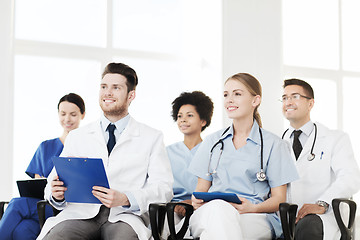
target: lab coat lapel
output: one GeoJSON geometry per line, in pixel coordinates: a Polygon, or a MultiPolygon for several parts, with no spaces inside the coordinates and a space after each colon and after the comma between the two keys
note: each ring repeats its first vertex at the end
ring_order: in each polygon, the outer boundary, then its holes
{"type": "Polygon", "coordinates": [[[107,158],[107,148],[104,135],[101,127],[100,120],[95,122],[89,126],[88,133],[89,137],[94,138],[94,140],[98,142],[101,146],[102,147],[98,150],[100,151],[101,148],[101,155],[103,160],[107,158]]]}
{"type": "Polygon", "coordinates": [[[130,118],[128,124],[123,131],[120,136],[115,145],[113,150],[124,143],[131,140],[134,137],[138,137],[140,134],[138,125],[136,121],[131,117],[130,118]]]}

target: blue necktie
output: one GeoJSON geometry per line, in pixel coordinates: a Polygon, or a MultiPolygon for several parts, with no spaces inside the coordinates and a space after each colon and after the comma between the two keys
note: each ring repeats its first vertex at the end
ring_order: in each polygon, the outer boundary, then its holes
{"type": "Polygon", "coordinates": [[[299,142],[299,137],[302,132],[301,130],[294,130],[293,135],[294,135],[293,142],[293,147],[292,145],[296,159],[297,160],[302,150],[302,146],[300,140],[299,142]]]}
{"type": "Polygon", "coordinates": [[[108,154],[109,156],[111,152],[116,143],[115,134],[114,136],[114,131],[116,128],[116,126],[115,125],[110,123],[107,128],[107,130],[109,133],[109,139],[107,144],[108,154]]]}

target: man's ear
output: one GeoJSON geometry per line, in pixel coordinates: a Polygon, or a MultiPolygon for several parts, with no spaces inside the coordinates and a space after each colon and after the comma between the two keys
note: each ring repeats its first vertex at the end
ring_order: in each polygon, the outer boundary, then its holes
{"type": "Polygon", "coordinates": [[[315,101],[314,99],[310,99],[309,102],[309,110],[310,110],[314,107],[315,101]]]}
{"type": "Polygon", "coordinates": [[[128,98],[130,101],[134,100],[136,95],[135,90],[133,90],[129,92],[128,97],[128,98]]]}

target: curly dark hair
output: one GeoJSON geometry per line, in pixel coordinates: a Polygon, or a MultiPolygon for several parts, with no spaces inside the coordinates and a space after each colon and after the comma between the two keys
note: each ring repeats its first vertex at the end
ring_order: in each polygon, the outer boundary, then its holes
{"type": "Polygon", "coordinates": [[[171,114],[174,121],[177,121],[179,109],[181,108],[181,106],[189,104],[194,106],[196,110],[200,117],[200,119],[206,121],[206,125],[202,127],[201,131],[205,130],[206,127],[210,125],[214,107],[211,98],[204,94],[203,92],[199,91],[194,91],[192,92],[182,92],[179,97],[176,98],[172,103],[172,112],[171,114]]]}

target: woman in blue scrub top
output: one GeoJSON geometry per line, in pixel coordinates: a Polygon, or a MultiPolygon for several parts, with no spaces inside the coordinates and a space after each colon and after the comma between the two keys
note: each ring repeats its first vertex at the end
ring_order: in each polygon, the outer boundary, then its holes
{"type": "Polygon", "coordinates": [[[261,128],[262,124],[258,109],[261,102],[262,89],[257,79],[246,73],[239,73],[227,79],[224,86],[224,108],[229,118],[233,120],[231,127],[219,131],[207,137],[200,146],[190,166],[189,170],[198,177],[197,192],[218,192],[235,193],[243,203],[239,204],[231,203],[221,200],[214,200],[205,203],[203,200],[192,197],[192,204],[196,210],[190,220],[190,230],[193,236],[202,239],[271,239],[275,237],[279,237],[282,233],[279,219],[275,213],[278,209],[280,203],[286,201],[287,184],[297,179],[298,176],[295,165],[284,141],[275,135],[261,128]],[[222,143],[217,144],[211,153],[211,149],[221,138],[223,145],[223,151],[220,150],[222,143]],[[265,176],[265,180],[258,176],[262,169],[265,176]],[[263,151],[263,166],[261,169],[261,147],[263,151]]]}
{"type": "MultiPolygon", "coordinates": [[[[63,129],[63,133],[61,137],[44,141],[40,145],[34,155],[26,171],[27,174],[32,178],[40,178],[47,177],[53,167],[53,164],[51,158],[54,156],[59,156],[63,148],[63,144],[67,136],[70,131],[79,127],[80,121],[85,117],[85,105],[83,100],[78,94],[70,93],[61,98],[58,104],[58,114],[60,123],[63,129]]],[[[37,203],[39,199],[24,197],[19,197],[11,200],[0,222],[0,238],[3,240],[35,240],[40,232],[37,210],[37,203]]],[[[52,216],[51,208],[47,210],[47,217],[52,216]]]]}
{"type": "MultiPolygon", "coordinates": [[[[184,134],[184,140],[170,145],[166,149],[170,160],[174,178],[173,191],[174,195],[173,202],[183,202],[191,204],[191,199],[192,193],[195,189],[197,182],[197,177],[188,171],[188,167],[202,141],[201,132],[203,131],[210,125],[213,112],[213,103],[211,99],[202,92],[198,91],[194,91],[192,92],[184,92],[172,102],[172,119],[176,122],[179,129],[184,134]]],[[[181,206],[177,206],[175,209],[179,216],[184,216],[184,210],[181,206]]]]}

